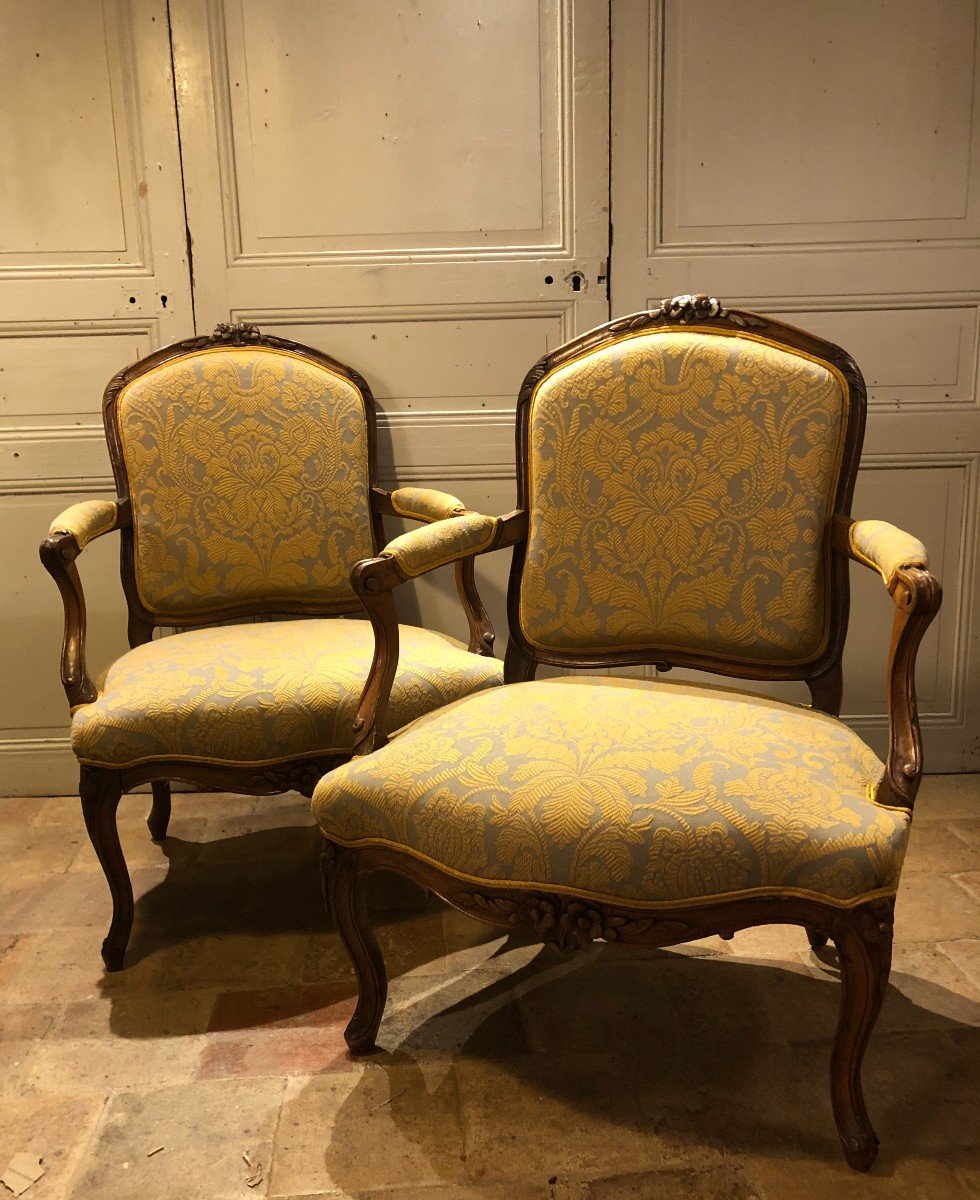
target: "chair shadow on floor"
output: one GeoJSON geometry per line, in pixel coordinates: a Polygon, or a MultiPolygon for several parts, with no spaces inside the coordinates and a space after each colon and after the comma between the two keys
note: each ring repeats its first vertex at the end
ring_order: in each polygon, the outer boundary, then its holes
{"type": "MultiPolygon", "coordinates": [[[[208,1031],[191,1008],[184,1019],[152,1001],[190,990],[235,991],[275,986],[295,990],[288,1016],[299,1017],[304,1003],[315,1012],[325,984],[340,1001],[356,991],[349,960],[325,912],[318,859],[321,838],[314,826],[285,825],[202,842],[169,837],[159,846],[168,863],[165,877],[137,896],[133,932],[123,971],[104,975],[101,989],[112,1005],[111,1029],[118,1036],[134,1038],[185,1035],[208,1031]]],[[[396,969],[408,972],[442,958],[441,925],[443,906],[406,881],[388,875],[374,890],[374,920],[380,936],[401,948],[396,969]]],[[[93,955],[98,953],[97,929],[88,929],[93,955]]],[[[137,893],[146,871],[133,870],[137,893]]]]}
{"type": "MultiPolygon", "coordinates": [[[[459,1167],[445,1147],[443,1111],[451,1088],[459,1090],[470,1153],[481,1176],[504,1179],[511,1159],[517,1179],[530,1152],[553,1173],[587,1174],[603,1144],[619,1147],[620,1160],[640,1164],[761,1157],[823,1163],[839,1171],[843,1196],[862,1187],[841,1156],[828,1094],[829,1058],[840,986],[833,948],[809,960],[816,974],[796,963],[649,951],[633,959],[622,947],[595,945],[586,954],[563,960],[547,949],[505,977],[478,969],[398,1004],[382,1024],[379,1042],[385,1049],[366,1059],[366,1070],[325,1133],[324,1169],[336,1187],[364,1186],[351,1153],[387,1093],[390,1121],[432,1167],[445,1160],[448,1183],[459,1167]],[[454,1061],[455,1080],[433,1070],[440,1058],[454,1061]],[[684,1008],[700,995],[694,1014],[684,1008]]],[[[894,971],[880,1022],[865,1061],[865,1091],[882,1146],[874,1176],[888,1178],[910,1157],[949,1167],[977,1165],[975,1090],[980,1064],[979,1006],[943,987],[894,971]]],[[[596,1176],[616,1175],[616,1149],[596,1176]]]]}

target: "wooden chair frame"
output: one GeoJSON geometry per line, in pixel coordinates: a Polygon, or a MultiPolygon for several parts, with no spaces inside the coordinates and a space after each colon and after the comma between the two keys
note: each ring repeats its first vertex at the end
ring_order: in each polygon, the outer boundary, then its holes
{"type": "MultiPolygon", "coordinates": [[[[806,681],[815,708],[839,717],[842,693],[841,662],[849,614],[848,558],[856,558],[849,544],[850,509],[864,431],[867,394],[855,362],[840,348],[790,326],[747,311],[726,310],[716,298],[685,295],[664,301],[659,309],[625,317],[593,330],[546,355],[527,373],[517,403],[518,509],[499,519],[493,542],[479,553],[514,546],[508,595],[509,641],[505,661],[505,683],[531,680],[540,664],[583,669],[652,663],[661,671],[687,666],[743,678],[806,681]],[[542,652],[522,638],[518,608],[529,526],[528,442],[530,399],[543,377],[584,352],[605,345],[623,335],[667,325],[749,332],[838,368],[850,391],[840,475],[825,547],[829,562],[830,618],[828,640],[812,661],[799,666],[762,666],[666,649],[597,654],[542,652]]],[[[800,924],[815,950],[834,940],[840,960],[842,984],[840,1014],[831,1057],[831,1092],[838,1131],[847,1161],[856,1169],[867,1170],[876,1157],[878,1141],[868,1116],[861,1085],[861,1063],[888,984],[895,901],[879,898],[848,908],[800,898],[753,897],[684,907],[601,903],[565,892],[484,884],[477,888],[432,865],[388,847],[346,848],[326,839],[322,864],[328,904],[355,966],[360,996],[345,1035],[352,1054],[373,1050],[386,998],[386,971],[367,914],[362,878],[375,870],[396,871],[477,919],[506,928],[521,926],[562,950],[579,950],[595,939],[665,946],[764,924],[800,924]]],[[[941,602],[941,585],[926,569],[909,567],[896,570],[887,587],[896,607],[887,672],[889,747],[876,796],[882,803],[912,810],[923,769],[914,680],[916,651],[941,602]]],[[[360,753],[384,743],[384,714],[399,652],[392,591],[408,578],[389,557],[360,562],[351,577],[376,630],[376,653],[360,710],[360,753]]]]}
{"type": "MultiPolygon", "coordinates": [[[[121,390],[134,379],[178,357],[217,346],[256,346],[289,351],[348,379],[363,396],[367,427],[372,543],[376,551],[384,545],[383,516],[402,516],[392,503],[391,493],[377,486],[376,405],[368,384],[356,371],[317,350],[280,338],[261,334],[256,325],[218,325],[212,333],[165,346],[114,375],[103,397],[103,419],[117,492],[115,521],[95,536],[118,530],[121,536],[121,577],[128,608],[128,635],[131,648],[150,641],[155,628],[191,627],[239,618],[306,615],[321,617],[363,612],[359,601],[311,602],[301,597],[273,604],[260,601],[230,603],[204,612],[162,617],[144,608],[137,589],[129,479],[116,419],[116,403],[121,390]]],[[[249,767],[160,759],[120,771],[83,764],[80,771],[80,796],[86,828],[109,885],[113,904],[112,921],[101,950],[107,970],[121,969],[134,917],[133,892],[115,821],[121,795],[149,782],[152,787],[152,805],[147,824],[154,841],[165,839],[171,812],[170,781],[179,780],[206,788],[268,796],[296,789],[308,797],[323,774],[350,758],[350,754],[324,757],[284,758],[282,762],[249,767]]],[[[86,613],[84,594],[75,562],[82,550],[74,533],[54,532],[41,543],[40,558],[61,592],[65,617],[60,676],[71,708],[94,701],[99,695],[85,665],[86,613]]],[[[457,585],[470,630],[469,651],[491,656],[494,631],[479,600],[471,559],[456,564],[457,585]]]]}

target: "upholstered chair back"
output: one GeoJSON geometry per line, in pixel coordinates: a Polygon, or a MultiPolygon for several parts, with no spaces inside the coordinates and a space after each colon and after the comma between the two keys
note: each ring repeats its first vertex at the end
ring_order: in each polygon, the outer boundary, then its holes
{"type": "Polygon", "coordinates": [[[375,552],[370,503],[373,405],[363,381],[333,361],[270,339],[202,346],[163,360],[128,378],[125,372],[109,385],[104,415],[121,493],[130,495],[132,515],[130,585],[136,589],[138,605],[157,621],[191,622],[213,612],[358,607],[349,579],[352,565],[375,552]]]}
{"type": "Polygon", "coordinates": [[[747,667],[814,663],[827,647],[831,608],[830,529],[847,443],[850,388],[843,372],[831,362],[747,330],[713,325],[650,325],[610,336],[544,371],[526,401],[526,481],[529,535],[520,581],[518,616],[520,633],[536,652],[580,655],[626,652],[716,658],[747,667]]]}

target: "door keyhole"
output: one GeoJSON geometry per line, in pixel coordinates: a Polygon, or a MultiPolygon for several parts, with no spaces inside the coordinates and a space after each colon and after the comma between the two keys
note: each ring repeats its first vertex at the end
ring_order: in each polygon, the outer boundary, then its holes
{"type": "Polygon", "coordinates": [[[572,291],[579,292],[584,289],[585,279],[584,275],[577,271],[570,274],[567,279],[572,291]]]}

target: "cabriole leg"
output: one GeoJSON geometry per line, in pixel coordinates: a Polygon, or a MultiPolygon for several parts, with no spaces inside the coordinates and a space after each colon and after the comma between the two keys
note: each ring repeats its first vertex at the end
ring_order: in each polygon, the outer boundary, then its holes
{"type": "Polygon", "coordinates": [[[345,1039],[353,1056],[367,1054],[376,1048],[375,1041],[387,999],[387,977],[384,962],[369,920],[363,881],[359,874],[356,852],[336,847],[333,843],[326,842],[321,857],[326,902],[354,966],[359,992],[356,1009],[345,1031],[345,1039]]]}
{"type": "Polygon", "coordinates": [[[842,991],[840,1013],[831,1059],[831,1093],[837,1128],[848,1163],[857,1170],[869,1170],[877,1155],[878,1140],[867,1113],[861,1082],[861,1066],[867,1044],[881,1007],[887,985],[891,959],[894,900],[884,899],[835,916],[833,934],[840,963],[842,991]]]}
{"type": "Polygon", "coordinates": [[[112,921],[102,947],[102,955],[107,971],[121,970],[133,923],[134,905],[131,882],[119,840],[116,815],[122,792],[119,776],[114,772],[83,765],[80,780],[80,798],[87,831],[108,883],[113,903],[112,921]]]}
{"type": "Polygon", "coordinates": [[[166,838],[171,812],[171,793],[169,781],[155,781],[151,784],[153,800],[150,813],[147,820],[147,825],[153,841],[160,842],[166,838]]]}

